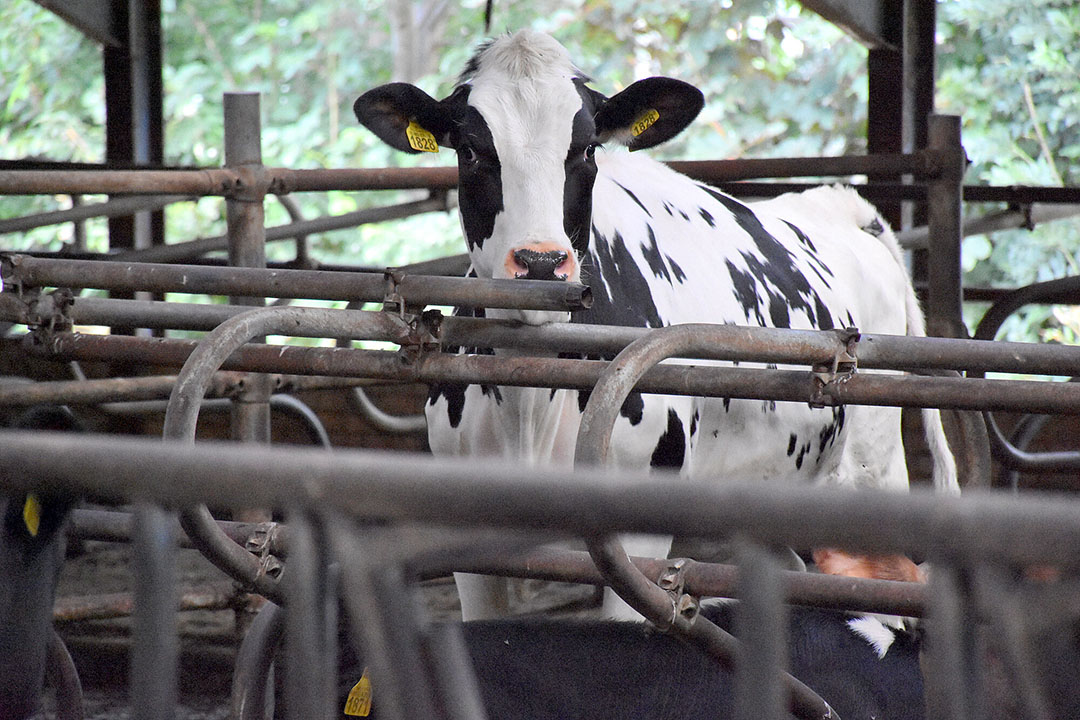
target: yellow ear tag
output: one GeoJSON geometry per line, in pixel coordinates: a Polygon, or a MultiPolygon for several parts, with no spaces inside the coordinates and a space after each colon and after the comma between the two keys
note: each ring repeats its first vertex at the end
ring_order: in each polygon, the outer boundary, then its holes
{"type": "Polygon", "coordinates": [[[23,518],[27,529],[31,536],[36,537],[39,531],[42,507],[34,494],[28,494],[25,501],[23,511],[23,518]]]}
{"type": "Polygon", "coordinates": [[[369,716],[371,708],[372,692],[371,682],[367,674],[367,668],[365,668],[360,679],[349,692],[344,709],[344,714],[349,716],[364,717],[369,716]]]}
{"type": "Polygon", "coordinates": [[[642,114],[631,126],[631,132],[632,136],[636,137],[640,135],[657,121],[660,116],[657,110],[653,109],[649,109],[642,114]]]}
{"type": "Polygon", "coordinates": [[[435,153],[439,152],[439,147],[433,134],[421,127],[415,121],[411,121],[406,129],[407,138],[411,147],[415,150],[423,152],[430,152],[435,153]]]}

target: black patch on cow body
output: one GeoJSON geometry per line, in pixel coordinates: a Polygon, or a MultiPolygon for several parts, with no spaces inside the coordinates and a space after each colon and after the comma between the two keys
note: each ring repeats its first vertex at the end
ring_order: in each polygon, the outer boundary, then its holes
{"type": "Polygon", "coordinates": [[[650,212],[637,196],[632,191],[616,181],[612,180],[612,182],[625,192],[642,210],[650,219],[652,216],[650,212]]]}
{"type": "Polygon", "coordinates": [[[670,267],[674,280],[680,284],[684,283],[687,277],[686,273],[682,269],[670,256],[665,255],[665,259],[670,267]]]}
{"type": "Polygon", "coordinates": [[[644,259],[656,277],[666,280],[669,284],[673,284],[671,273],[665,263],[660,251],[655,233],[653,229],[650,225],[646,225],[648,237],[648,243],[641,243],[641,248],[644,259]]]}
{"type": "Polygon", "coordinates": [[[834,275],[830,268],[818,257],[816,247],[808,235],[795,225],[787,220],[782,220],[784,222],[807,250],[806,256],[810,267],[818,277],[826,288],[831,288],[830,280],[834,275]]]}
{"type": "Polygon", "coordinates": [[[818,436],[819,444],[818,450],[819,454],[818,457],[819,461],[824,454],[826,449],[834,444],[836,439],[842,431],[844,425],[845,417],[844,406],[833,408],[833,416],[832,421],[821,429],[818,436]]]}
{"type": "Polygon", "coordinates": [[[711,228],[715,226],[715,220],[711,213],[710,213],[704,208],[699,208],[699,214],[711,228]]]}
{"type": "Polygon", "coordinates": [[[806,443],[800,448],[795,460],[796,469],[801,469],[805,456],[809,453],[810,449],[810,444],[806,443]]]}
{"type": "Polygon", "coordinates": [[[635,392],[631,392],[624,401],[620,409],[620,416],[627,418],[632,426],[640,424],[643,418],[644,404],[641,393],[635,392]]]}
{"type": "Polygon", "coordinates": [[[796,434],[792,433],[789,437],[789,441],[787,451],[787,456],[791,457],[794,453],[797,446],[797,438],[796,434]]]}
{"type": "MultiPolygon", "coordinates": [[[[441,397],[446,398],[448,419],[452,428],[458,428],[462,419],[466,390],[469,384],[461,383],[433,383],[429,385],[428,404],[434,406],[441,397]]],[[[449,354],[493,354],[493,350],[486,348],[462,348],[457,346],[443,345],[442,351],[449,354]]],[[[454,309],[454,315],[460,317],[485,317],[485,312],[483,308],[470,308],[460,307],[454,309]]],[[[476,277],[475,271],[470,269],[466,276],[476,277]]],[[[497,402],[501,401],[501,394],[496,394],[495,398],[497,402]]],[[[481,388],[485,395],[490,393],[482,386],[481,388]]],[[[498,393],[498,388],[494,389],[498,393]]]]}
{"type": "MultiPolygon", "coordinates": [[[[727,208],[736,222],[750,236],[758,252],[740,252],[747,269],[741,270],[728,260],[727,267],[732,280],[734,297],[742,304],[747,322],[754,318],[761,326],[790,327],[790,311],[797,310],[805,313],[811,327],[819,327],[819,309],[826,306],[806,277],[799,269],[791,252],[770,233],[765,228],[749,207],[732,198],[703,185],[698,186],[727,208]],[[767,308],[760,307],[763,300],[767,303],[767,308]],[[764,320],[766,311],[770,321],[764,320]]],[[[825,322],[831,325],[832,320],[830,316],[825,322]]],[[[806,248],[808,256],[813,254],[806,248]]]]}
{"type": "Polygon", "coordinates": [[[695,409],[691,419],[690,429],[690,433],[691,437],[695,436],[698,429],[698,425],[700,417],[700,412],[695,409]]]}
{"type": "Polygon", "coordinates": [[[461,422],[467,385],[461,384],[434,384],[429,387],[428,404],[434,406],[440,397],[446,398],[448,419],[452,428],[457,428],[461,422]]]}
{"type": "Polygon", "coordinates": [[[667,427],[664,433],[659,439],[650,459],[650,467],[681,468],[684,460],[686,439],[681,420],[674,409],[669,408],[667,427]]]}
{"type": "Polygon", "coordinates": [[[576,323],[658,328],[665,325],[654,303],[650,287],[635,259],[626,246],[624,239],[617,231],[610,240],[604,237],[594,225],[593,230],[594,243],[589,253],[582,258],[582,281],[591,287],[593,294],[593,306],[587,310],[572,313],[571,321],[576,323]],[[603,282],[593,282],[593,278],[602,278],[603,282]]]}

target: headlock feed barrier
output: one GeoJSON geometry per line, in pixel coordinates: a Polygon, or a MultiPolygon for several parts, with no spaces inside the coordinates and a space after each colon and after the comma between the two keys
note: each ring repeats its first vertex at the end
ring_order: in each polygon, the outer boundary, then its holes
{"type": "MultiPolygon", "coordinates": [[[[164,442],[141,438],[0,431],[0,486],[14,492],[44,489],[133,507],[133,512],[76,511],[71,521],[76,535],[133,541],[138,571],[130,681],[137,718],[173,717],[178,680],[176,627],[177,597],[173,548],[190,542],[235,580],[278,603],[253,625],[238,656],[231,712],[235,718],[260,718],[274,638],[283,638],[285,716],[334,717],[338,606],[369,658],[382,718],[483,718],[459,639],[428,627],[408,604],[410,582],[460,570],[614,585],[648,619],[729,664],[735,654],[745,678],[734,700],[736,717],[776,717],[785,705],[798,717],[828,717],[831,710],[813,691],[782,672],[768,642],[740,644],[698,615],[701,596],[740,596],[751,625],[777,632],[784,602],[926,618],[925,679],[929,718],[986,717],[980,623],[991,622],[1016,703],[1028,717],[1052,717],[1052,700],[1042,685],[1024,614],[1071,619],[1080,554],[1080,502],[1068,495],[1050,498],[969,490],[961,498],[846,492],[818,488],[715,485],[585,466],[563,471],[413,455],[201,443],[193,453],[195,421],[205,397],[248,392],[248,406],[268,402],[273,387],[346,386],[369,381],[454,381],[593,390],[578,446],[578,458],[602,460],[614,409],[631,388],[648,392],[812,403],[936,407],[959,410],[968,428],[955,451],[969,487],[985,483],[984,434],[977,413],[998,410],[1060,414],[1080,413],[1080,385],[981,378],[983,372],[1071,376],[1080,365],[1080,349],[1063,346],[860,334],[856,328],[821,332],[697,324],[658,329],[564,325],[525,327],[483,318],[444,317],[430,305],[572,310],[592,302],[587,288],[575,284],[438,277],[396,269],[373,273],[264,268],[262,201],[268,193],[338,189],[425,188],[444,193],[456,183],[453,169],[291,170],[262,167],[258,144],[258,96],[240,95],[226,103],[226,168],[176,171],[0,171],[0,192],[222,195],[228,204],[230,254],[236,267],[157,264],[133,251],[121,259],[63,259],[11,253],[2,256],[1,319],[31,327],[8,351],[59,361],[118,360],[179,368],[177,376],[38,383],[0,388],[0,405],[85,404],[168,397],[164,442]],[[907,554],[933,563],[929,585],[815,575],[781,570],[760,545],[907,554]],[[737,540],[740,566],[647,558],[628,559],[611,537],[627,531],[737,540]],[[238,300],[230,306],[80,297],[85,288],[129,292],[221,294],[238,300]],[[387,341],[398,350],[264,345],[265,335],[387,341]],[[89,325],[210,331],[201,340],[78,333],[74,326],[89,325]],[[285,514],[286,523],[218,523],[205,507],[265,507],[285,514]],[[262,306],[266,297],[377,302],[382,312],[262,306]],[[1062,580],[1038,593],[1013,575],[1031,566],[1053,566],[1062,580]],[[658,363],[668,358],[780,364],[790,369],[658,363]],[[444,354],[443,345],[518,349],[514,356],[444,354]],[[567,536],[585,538],[592,555],[538,546],[567,536]],[[563,351],[620,357],[612,363],[551,357],[563,351]],[[859,369],[908,370],[911,375],[860,373],[859,369]]],[[[866,192],[926,200],[929,208],[929,322],[941,334],[958,336],[961,181],[964,160],[957,118],[935,117],[929,149],[910,155],[679,164],[679,170],[713,182],[742,177],[891,173],[915,175],[919,185],[865,187],[866,192]]],[[[1059,470],[1079,466],[1072,453],[1037,460],[1059,470]]],[[[448,207],[444,194],[415,210],[448,207]]],[[[162,259],[166,250],[150,248],[146,258],[162,259]]]]}

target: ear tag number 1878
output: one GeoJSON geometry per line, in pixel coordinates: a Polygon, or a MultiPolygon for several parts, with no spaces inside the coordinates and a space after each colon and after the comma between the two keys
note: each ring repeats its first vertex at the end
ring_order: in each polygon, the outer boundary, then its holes
{"type": "Polygon", "coordinates": [[[438,153],[439,147],[433,134],[420,126],[415,121],[411,121],[406,129],[406,133],[409,144],[416,151],[438,153]]]}

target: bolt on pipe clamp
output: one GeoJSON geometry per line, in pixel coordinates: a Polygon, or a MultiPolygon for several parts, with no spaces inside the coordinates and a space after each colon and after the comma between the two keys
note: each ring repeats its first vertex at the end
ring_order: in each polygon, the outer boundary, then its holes
{"type": "Polygon", "coordinates": [[[820,408],[834,404],[825,391],[831,385],[845,382],[857,373],[857,363],[856,348],[861,335],[859,329],[851,327],[837,331],[838,338],[842,346],[829,362],[815,364],[812,369],[813,381],[813,390],[809,405],[813,408],[820,408]]]}

